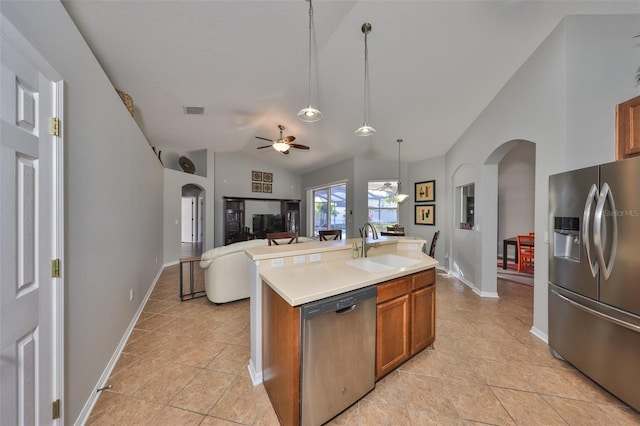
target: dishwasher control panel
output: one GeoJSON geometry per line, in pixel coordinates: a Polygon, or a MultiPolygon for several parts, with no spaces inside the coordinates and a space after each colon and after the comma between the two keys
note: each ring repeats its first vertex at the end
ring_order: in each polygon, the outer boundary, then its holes
{"type": "Polygon", "coordinates": [[[303,318],[311,318],[315,316],[347,309],[369,298],[377,296],[377,286],[371,286],[365,288],[344,294],[330,297],[306,304],[301,307],[301,314],[303,318]]]}

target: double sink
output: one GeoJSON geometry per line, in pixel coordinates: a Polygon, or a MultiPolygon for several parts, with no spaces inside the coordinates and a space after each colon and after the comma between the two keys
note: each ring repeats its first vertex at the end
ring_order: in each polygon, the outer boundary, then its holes
{"type": "Polygon", "coordinates": [[[356,259],[347,261],[346,265],[368,272],[384,272],[409,266],[420,263],[420,260],[391,254],[385,254],[376,256],[356,259]]]}

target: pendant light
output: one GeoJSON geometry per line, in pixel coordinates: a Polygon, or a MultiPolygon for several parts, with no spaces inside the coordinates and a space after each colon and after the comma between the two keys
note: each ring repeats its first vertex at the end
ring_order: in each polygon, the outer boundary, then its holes
{"type": "Polygon", "coordinates": [[[308,40],[309,44],[308,49],[308,105],[297,113],[297,117],[304,122],[314,122],[319,121],[322,117],[322,112],[319,110],[311,106],[311,73],[312,39],[313,17],[313,11],[312,0],[307,0],[309,3],[309,36],[308,40]]]}
{"type": "Polygon", "coordinates": [[[355,134],[359,136],[369,136],[375,133],[377,131],[373,127],[368,125],[367,121],[368,79],[368,52],[367,35],[371,32],[372,28],[371,23],[364,23],[361,28],[364,35],[364,84],[363,121],[363,125],[355,130],[355,134]]]}
{"type": "Polygon", "coordinates": [[[404,141],[401,139],[397,139],[398,147],[398,187],[397,192],[393,197],[393,198],[397,203],[401,203],[402,202],[407,198],[409,197],[409,194],[404,194],[401,192],[400,171],[400,144],[404,141]]]}

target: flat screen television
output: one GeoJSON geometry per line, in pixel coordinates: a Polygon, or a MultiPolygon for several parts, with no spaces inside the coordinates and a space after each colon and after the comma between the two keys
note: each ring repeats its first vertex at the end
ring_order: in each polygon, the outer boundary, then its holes
{"type": "Polygon", "coordinates": [[[278,232],[285,232],[285,226],[284,219],[282,214],[254,214],[252,217],[252,225],[253,223],[252,231],[256,238],[260,238],[265,239],[267,233],[278,232]]]}

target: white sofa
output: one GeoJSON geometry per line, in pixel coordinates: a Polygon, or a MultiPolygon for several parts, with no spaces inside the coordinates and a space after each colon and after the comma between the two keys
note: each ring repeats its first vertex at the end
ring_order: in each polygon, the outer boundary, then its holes
{"type": "MultiPolygon", "coordinates": [[[[251,247],[268,246],[267,239],[259,239],[239,242],[211,249],[202,254],[200,265],[204,270],[205,288],[206,294],[209,300],[214,303],[223,303],[248,298],[250,294],[250,262],[245,253],[246,249],[251,247]]],[[[298,237],[298,243],[313,241],[307,237],[298,237]]],[[[282,243],[287,244],[287,240],[282,243]]]]}

